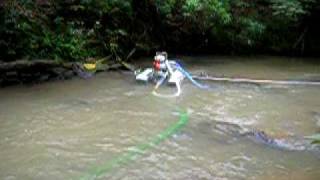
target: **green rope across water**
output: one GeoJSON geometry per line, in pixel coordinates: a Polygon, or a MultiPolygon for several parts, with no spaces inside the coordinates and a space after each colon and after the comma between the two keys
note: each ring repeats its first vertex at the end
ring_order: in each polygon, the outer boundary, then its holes
{"type": "Polygon", "coordinates": [[[143,153],[147,150],[150,149],[156,145],[167,139],[177,132],[187,124],[189,117],[188,119],[188,114],[184,112],[180,112],[180,120],[173,124],[153,138],[150,142],[138,145],[134,147],[135,151],[131,151],[126,153],[111,161],[98,167],[93,168],[87,175],[81,178],[81,180],[88,180],[95,179],[105,174],[112,169],[128,162],[135,159],[139,154],[143,153]]]}

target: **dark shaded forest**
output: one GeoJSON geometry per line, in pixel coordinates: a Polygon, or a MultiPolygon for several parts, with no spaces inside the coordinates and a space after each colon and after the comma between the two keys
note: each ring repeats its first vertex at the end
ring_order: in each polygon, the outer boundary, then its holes
{"type": "Polygon", "coordinates": [[[42,58],[69,61],[80,61],[94,57],[104,57],[110,55],[125,58],[133,49],[136,55],[146,55],[158,50],[186,54],[195,53],[218,54],[265,54],[311,56],[317,56],[320,49],[319,23],[320,19],[320,2],[315,0],[111,0],[105,1],[91,0],[9,0],[1,2],[0,7],[1,19],[0,32],[1,36],[0,45],[0,60],[6,62],[22,58],[33,59],[42,58]]]}

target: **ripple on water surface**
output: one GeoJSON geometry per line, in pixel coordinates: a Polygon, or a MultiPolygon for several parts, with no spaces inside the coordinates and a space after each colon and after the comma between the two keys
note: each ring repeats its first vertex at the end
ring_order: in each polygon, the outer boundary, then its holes
{"type": "MultiPolygon", "coordinates": [[[[246,84],[233,84],[205,82],[211,85],[215,85],[216,89],[209,91],[199,90],[186,81],[182,87],[182,95],[175,99],[160,99],[151,95],[152,86],[136,84],[131,76],[115,72],[100,74],[88,81],[77,79],[68,81],[47,83],[30,87],[11,87],[0,90],[0,179],[76,179],[91,172],[92,168],[101,166],[128,152],[133,151],[135,146],[151,141],[156,135],[178,120],[178,110],[187,109],[190,113],[190,121],[180,132],[157,146],[138,155],[136,159],[113,169],[99,178],[102,179],[288,179],[319,179],[319,159],[310,152],[290,152],[277,150],[236,135],[215,129],[213,123],[217,121],[231,123],[251,128],[260,129],[275,137],[297,136],[301,137],[319,131],[316,125],[320,107],[320,92],[318,87],[278,86],[262,86],[246,84]]],[[[319,66],[305,62],[297,64],[290,60],[264,57],[260,60],[247,61],[243,58],[230,59],[225,57],[202,57],[205,61],[201,63],[197,57],[197,64],[185,63],[191,71],[203,70],[210,74],[270,79],[304,79],[320,75],[319,66]]],[[[160,87],[163,92],[172,91],[167,87],[160,87]]]]}

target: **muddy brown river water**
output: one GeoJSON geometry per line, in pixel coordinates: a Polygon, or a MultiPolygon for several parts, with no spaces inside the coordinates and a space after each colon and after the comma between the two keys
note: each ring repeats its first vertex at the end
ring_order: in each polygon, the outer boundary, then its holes
{"type": "MultiPolygon", "coordinates": [[[[140,153],[135,159],[113,168],[96,179],[131,179],[135,180],[172,179],[184,180],[211,179],[294,179],[299,180],[304,179],[316,180],[320,179],[320,157],[307,151],[300,152],[279,150],[242,138],[213,130],[209,125],[214,121],[228,122],[263,130],[274,137],[296,136],[301,137],[319,132],[320,116],[320,86],[253,85],[247,84],[204,82],[215,88],[209,91],[198,89],[186,80],[182,86],[182,94],[179,98],[164,99],[156,97],[151,94],[153,86],[137,84],[130,74],[118,72],[104,72],[89,80],[75,79],[64,81],[51,82],[32,86],[17,86],[0,89],[0,179],[8,180],[23,179],[80,179],[99,167],[132,150],[135,146],[149,141],[179,119],[177,112],[182,109],[189,112],[189,122],[176,134],[150,149],[140,153]]],[[[209,74],[219,76],[290,80],[320,80],[320,63],[299,59],[272,57],[205,57],[182,57],[184,65],[193,73],[205,72],[209,74]]],[[[169,87],[161,87],[159,91],[166,92],[175,91],[169,87]]]]}

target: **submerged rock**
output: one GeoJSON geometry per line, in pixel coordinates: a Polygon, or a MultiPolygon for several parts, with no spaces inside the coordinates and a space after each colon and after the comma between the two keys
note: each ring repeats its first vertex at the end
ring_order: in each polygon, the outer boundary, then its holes
{"type": "Polygon", "coordinates": [[[262,144],[275,149],[290,151],[319,151],[318,147],[314,145],[312,145],[310,141],[302,137],[290,136],[283,138],[276,138],[274,137],[262,130],[260,130],[249,128],[244,127],[237,124],[232,123],[228,122],[214,121],[215,122],[205,123],[206,128],[208,128],[214,131],[227,135],[238,138],[242,137],[250,140],[259,144],[262,144]]]}
{"type": "Polygon", "coordinates": [[[306,140],[302,139],[294,139],[290,137],[286,138],[274,138],[267,134],[263,131],[259,130],[252,130],[247,133],[246,132],[246,136],[253,140],[253,141],[264,144],[273,148],[279,149],[282,150],[297,151],[301,151],[305,150],[310,146],[310,142],[306,140]]]}
{"type": "Polygon", "coordinates": [[[316,124],[316,126],[320,128],[320,113],[318,112],[312,112],[313,119],[315,120],[316,124]]]}

